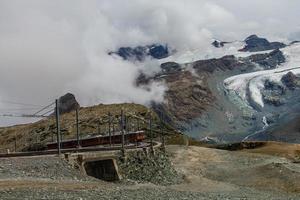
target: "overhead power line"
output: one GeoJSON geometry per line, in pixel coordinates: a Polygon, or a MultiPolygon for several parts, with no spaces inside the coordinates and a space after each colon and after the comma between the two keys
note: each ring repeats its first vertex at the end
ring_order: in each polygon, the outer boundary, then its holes
{"type": "Polygon", "coordinates": [[[54,109],[52,109],[40,115],[45,116],[49,114],[54,112],[54,109]]]}
{"type": "Polygon", "coordinates": [[[48,117],[46,115],[52,112],[54,112],[54,108],[50,108],[56,103],[52,103],[46,106],[37,105],[19,102],[2,100],[0,102],[2,103],[19,105],[24,106],[31,106],[31,108],[26,107],[24,108],[10,108],[4,109],[6,108],[0,109],[0,112],[13,112],[20,111],[31,110],[33,111],[39,109],[38,111],[33,114],[6,113],[0,114],[0,116],[5,117],[15,117],[34,118],[39,118],[48,117]],[[42,113],[44,114],[41,114],[42,113]]]}
{"type": "Polygon", "coordinates": [[[14,114],[0,114],[0,117],[11,117],[26,118],[42,118],[47,117],[49,116],[37,115],[23,114],[18,114],[20,115],[14,114]]]}
{"type": "Polygon", "coordinates": [[[37,109],[38,108],[3,108],[5,109],[0,109],[0,113],[2,110],[3,112],[16,111],[27,111],[25,110],[33,111],[37,109]]]}
{"type": "Polygon", "coordinates": [[[29,103],[18,102],[12,101],[0,100],[1,103],[8,104],[20,105],[25,106],[31,106],[38,107],[42,107],[42,105],[28,104],[29,103]]]}
{"type": "Polygon", "coordinates": [[[35,115],[45,110],[55,104],[56,103],[52,103],[44,107],[38,111],[33,114],[34,115],[35,115]]]}

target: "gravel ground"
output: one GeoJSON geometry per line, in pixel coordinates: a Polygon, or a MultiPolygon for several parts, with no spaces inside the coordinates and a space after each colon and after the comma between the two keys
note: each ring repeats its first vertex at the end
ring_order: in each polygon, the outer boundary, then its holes
{"type": "Polygon", "coordinates": [[[110,199],[119,200],[117,199],[131,200],[135,199],[142,200],[147,199],[152,200],[190,200],[213,199],[221,200],[226,199],[230,200],[247,199],[259,200],[262,199],[300,199],[298,188],[300,170],[298,165],[281,158],[257,154],[250,154],[239,152],[230,152],[213,149],[209,149],[198,147],[190,147],[172,146],[168,148],[171,157],[165,156],[149,157],[144,167],[138,164],[141,155],[132,157],[125,166],[124,170],[131,173],[126,177],[132,180],[126,180],[115,183],[110,183],[98,180],[80,173],[80,171],[69,166],[68,163],[55,156],[19,158],[8,158],[0,159],[0,199],[6,200],[33,199],[70,199],[87,200],[110,199]],[[146,181],[139,180],[136,175],[135,169],[141,170],[150,176],[145,177],[146,181]],[[178,182],[176,181],[179,176],[174,170],[185,176],[178,182]],[[290,190],[286,190],[288,186],[293,186],[290,190]],[[174,181],[172,176],[178,176],[174,181]],[[161,184],[155,183],[160,180],[161,184]],[[130,167],[127,166],[131,163],[130,167]]]}
{"type": "Polygon", "coordinates": [[[119,170],[123,178],[128,179],[134,181],[138,183],[153,183],[157,185],[169,185],[178,184],[183,181],[183,176],[177,173],[170,161],[168,154],[161,151],[156,151],[154,155],[150,154],[147,156],[142,152],[133,152],[127,155],[126,162],[119,161],[119,170]]]}
{"type": "Polygon", "coordinates": [[[25,178],[46,178],[56,180],[91,180],[94,178],[81,174],[79,170],[72,168],[66,161],[55,156],[38,156],[34,157],[30,157],[8,158],[0,158],[0,179],[25,178]]]}
{"type": "Polygon", "coordinates": [[[69,191],[45,190],[27,190],[0,191],[0,195],[1,199],[5,200],[12,199],[16,200],[20,199],[24,200],[39,199],[56,199],[67,200],[71,199],[86,200],[96,200],[100,199],[107,200],[134,200],[132,199],[141,200],[201,200],[212,199],[221,200],[228,199],[226,200],[251,199],[255,200],[288,199],[299,199],[299,197],[291,195],[288,196],[284,194],[276,193],[268,193],[249,189],[242,191],[234,192],[218,193],[220,192],[212,193],[182,192],[161,188],[152,188],[150,185],[149,187],[130,189],[124,189],[116,188],[113,190],[91,190],[69,191]]]}

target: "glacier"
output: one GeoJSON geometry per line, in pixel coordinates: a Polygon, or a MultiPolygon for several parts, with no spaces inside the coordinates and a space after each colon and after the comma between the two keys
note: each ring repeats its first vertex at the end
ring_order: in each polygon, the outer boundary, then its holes
{"type": "Polygon", "coordinates": [[[300,74],[300,46],[299,42],[289,46],[282,49],[281,50],[286,58],[286,62],[278,66],[274,69],[266,70],[262,70],[244,74],[236,75],[228,78],[224,80],[224,86],[229,90],[233,91],[244,101],[249,104],[249,101],[256,103],[259,107],[264,108],[264,103],[262,97],[262,93],[261,93],[264,88],[264,84],[266,80],[269,80],[276,83],[281,83],[281,79],[283,75],[287,74],[289,72],[296,74],[300,74]],[[246,95],[247,91],[249,91],[249,96],[246,95]]]}

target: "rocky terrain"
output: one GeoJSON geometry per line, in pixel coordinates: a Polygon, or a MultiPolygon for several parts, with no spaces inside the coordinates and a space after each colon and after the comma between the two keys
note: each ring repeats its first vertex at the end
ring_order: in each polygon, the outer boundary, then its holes
{"type": "Polygon", "coordinates": [[[257,35],[252,35],[245,39],[245,42],[246,44],[244,48],[239,51],[248,51],[253,52],[269,50],[278,49],[286,47],[287,46],[283,43],[279,42],[269,42],[267,39],[258,37],[257,35]]]}
{"type": "MultiPolygon", "coordinates": [[[[276,127],[296,119],[299,108],[299,86],[300,80],[298,68],[300,63],[298,62],[299,44],[295,43],[288,45],[278,42],[270,42],[266,39],[253,35],[240,42],[229,42],[213,41],[212,46],[212,52],[216,51],[216,55],[207,55],[216,58],[195,60],[191,62],[189,57],[181,56],[171,56],[161,61],[160,71],[150,76],[142,73],[137,79],[137,86],[146,85],[151,82],[156,81],[165,83],[168,89],[165,94],[165,101],[161,103],[153,103],[152,107],[158,114],[163,113],[169,124],[189,135],[199,140],[209,138],[217,142],[232,142],[244,140],[270,140],[290,142],[299,142],[300,138],[295,135],[300,132],[297,130],[291,133],[274,132],[276,127]],[[181,58],[185,57],[184,63],[181,58]]],[[[193,52],[194,57],[198,57],[197,52],[193,52]]]]}
{"type": "Polygon", "coordinates": [[[135,181],[135,176],[131,173],[131,179],[125,179],[119,182],[106,182],[84,175],[77,169],[73,168],[60,158],[54,156],[40,157],[14,158],[5,158],[0,160],[1,171],[0,182],[0,199],[7,199],[126,199],[220,199],[298,199],[300,190],[298,182],[300,174],[300,169],[297,163],[299,154],[299,145],[291,145],[280,143],[267,143],[256,148],[231,151],[212,149],[194,146],[179,146],[177,145],[167,146],[167,153],[170,155],[165,159],[157,159],[141,160],[141,167],[144,162],[161,163],[165,162],[167,166],[160,164],[155,168],[157,172],[156,177],[166,178],[165,172],[161,174],[160,171],[164,171],[168,169],[174,170],[184,178],[179,182],[170,182],[166,185],[162,185],[158,183],[143,182],[135,181]],[[167,163],[171,163],[171,167],[167,163]]]}

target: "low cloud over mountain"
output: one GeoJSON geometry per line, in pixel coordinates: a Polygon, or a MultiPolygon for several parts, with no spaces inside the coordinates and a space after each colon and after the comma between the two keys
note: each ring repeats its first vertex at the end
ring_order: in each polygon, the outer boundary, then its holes
{"type": "Polygon", "coordinates": [[[251,33],[262,34],[272,40],[289,38],[292,34],[294,39],[299,31],[299,26],[295,15],[299,15],[297,9],[300,3],[295,1],[263,1],[242,2],[235,0],[221,1],[195,0],[187,1],[177,0],[173,1],[163,0],[144,1],[134,0],[125,1],[117,0],[85,1],[73,0],[57,1],[47,0],[43,1],[33,0],[24,1],[10,0],[2,0],[0,4],[0,99],[2,99],[1,108],[9,107],[3,100],[20,101],[39,105],[47,103],[67,92],[71,92],[75,94],[81,105],[89,105],[99,103],[134,102],[148,105],[151,101],[162,102],[166,88],[163,82],[154,82],[145,88],[136,88],[135,81],[141,70],[148,74],[159,70],[160,62],[151,58],[142,63],[133,63],[107,53],[123,47],[144,46],[154,44],[165,44],[172,49],[176,49],[177,53],[198,49],[204,50],[210,47],[213,38],[218,38],[224,41],[241,40],[251,33]],[[264,12],[256,12],[258,10],[263,10],[264,12]],[[251,14],[255,10],[255,15],[251,14]]]}

